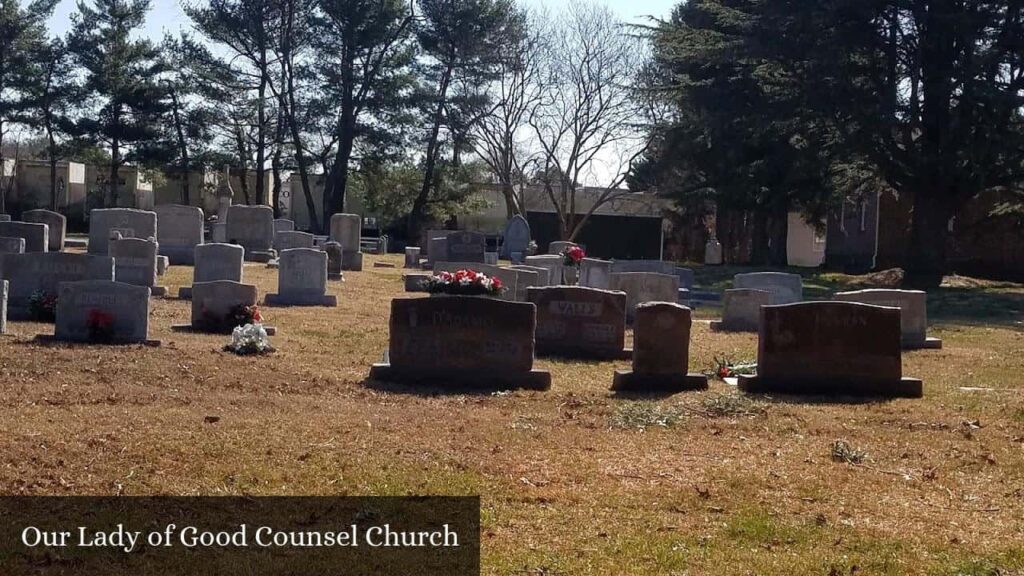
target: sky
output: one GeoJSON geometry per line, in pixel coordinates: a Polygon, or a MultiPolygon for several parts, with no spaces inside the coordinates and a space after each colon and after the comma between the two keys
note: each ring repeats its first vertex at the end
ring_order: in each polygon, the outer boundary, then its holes
{"type": "MultiPolygon", "coordinates": [[[[189,29],[191,24],[181,8],[181,0],[152,0],[152,9],[148,16],[143,33],[154,40],[160,40],[167,31],[175,35],[180,31],[189,29]]],[[[650,15],[663,18],[668,16],[672,8],[680,0],[604,0],[604,3],[614,10],[625,20],[637,23],[645,23],[645,16],[650,15]]],[[[71,16],[76,10],[76,0],[61,0],[49,22],[51,34],[64,35],[71,26],[71,16]]],[[[562,2],[556,0],[524,0],[527,5],[534,6],[545,5],[554,12],[562,2]]]]}

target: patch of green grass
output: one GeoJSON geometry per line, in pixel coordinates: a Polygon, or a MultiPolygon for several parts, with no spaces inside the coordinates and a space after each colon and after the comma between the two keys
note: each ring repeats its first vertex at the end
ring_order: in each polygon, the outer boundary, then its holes
{"type": "Polygon", "coordinates": [[[655,427],[669,428],[677,424],[683,419],[683,412],[681,408],[672,406],[665,406],[652,402],[627,402],[619,406],[611,418],[612,425],[619,428],[644,429],[655,427]]]}

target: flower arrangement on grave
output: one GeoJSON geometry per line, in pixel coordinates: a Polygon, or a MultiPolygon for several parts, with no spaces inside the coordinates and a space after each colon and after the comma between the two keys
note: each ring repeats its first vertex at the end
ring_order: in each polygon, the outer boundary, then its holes
{"type": "Polygon", "coordinates": [[[263,320],[262,315],[259,309],[258,305],[250,305],[240,304],[233,307],[225,316],[221,317],[209,310],[204,306],[201,311],[202,325],[207,331],[222,332],[228,332],[239,326],[243,326],[247,324],[261,324],[263,320]]]}
{"type": "Polygon", "coordinates": [[[44,322],[51,322],[55,321],[57,302],[58,298],[56,294],[47,292],[43,290],[36,290],[31,294],[29,302],[29,313],[34,320],[44,322]]]}
{"type": "Polygon", "coordinates": [[[90,342],[108,342],[112,341],[114,334],[114,318],[112,314],[99,309],[93,308],[88,311],[86,322],[89,335],[90,342]]]}
{"type": "Polygon", "coordinates": [[[563,257],[563,266],[579,267],[582,260],[586,255],[584,250],[578,246],[572,245],[563,250],[560,255],[563,257]]]}
{"type": "Polygon", "coordinates": [[[526,255],[532,256],[536,254],[538,250],[538,246],[535,240],[530,240],[527,245],[526,251],[526,255]]]}
{"type": "Polygon", "coordinates": [[[224,346],[224,350],[239,355],[261,355],[271,353],[275,351],[270,342],[266,331],[260,323],[249,323],[242,326],[237,326],[233,329],[231,342],[224,346]]]}
{"type": "Polygon", "coordinates": [[[726,357],[720,358],[714,357],[715,366],[711,376],[721,380],[727,377],[735,377],[739,375],[751,375],[756,374],[757,365],[756,362],[736,362],[726,357]]]}
{"type": "Polygon", "coordinates": [[[474,295],[497,296],[504,292],[505,288],[500,280],[469,269],[463,269],[455,272],[441,272],[430,277],[423,284],[424,289],[431,294],[464,295],[474,295]]]}

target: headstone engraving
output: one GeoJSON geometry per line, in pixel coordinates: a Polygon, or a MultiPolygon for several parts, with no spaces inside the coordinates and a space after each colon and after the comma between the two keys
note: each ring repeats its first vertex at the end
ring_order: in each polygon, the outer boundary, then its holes
{"type": "Polygon", "coordinates": [[[803,302],[792,304],[761,307],[757,369],[757,375],[739,377],[739,389],[754,393],[818,394],[832,396],[865,396],[920,397],[923,393],[921,380],[902,376],[899,309],[848,302],[803,302]]]}
{"type": "Polygon", "coordinates": [[[47,253],[0,254],[0,276],[9,281],[9,300],[8,316],[14,320],[32,320],[31,301],[34,293],[59,297],[59,283],[87,280],[114,280],[114,260],[107,256],[62,252],[46,252],[47,253]]]}
{"type": "Polygon", "coordinates": [[[194,265],[194,253],[195,247],[204,243],[204,214],[202,209],[197,207],[171,204],[155,206],[154,210],[157,215],[157,237],[160,256],[167,256],[169,264],[194,265]]]}
{"type": "Polygon", "coordinates": [[[268,206],[233,205],[228,208],[226,226],[226,232],[229,243],[241,245],[245,250],[245,260],[266,263],[274,257],[273,246],[274,239],[273,216],[273,209],[268,206]]]}
{"type": "Polygon", "coordinates": [[[802,285],[802,280],[799,275],[779,272],[757,272],[734,275],[733,288],[741,288],[765,290],[771,294],[771,304],[775,305],[795,303],[803,300],[802,285]]]}
{"type": "Polygon", "coordinates": [[[29,253],[49,252],[48,227],[46,224],[15,221],[0,222],[0,237],[16,237],[23,238],[25,242],[25,247],[24,252],[29,253]]]}
{"type": "Polygon", "coordinates": [[[489,389],[500,388],[526,388],[544,390],[550,388],[550,373],[533,369],[534,352],[535,308],[534,304],[473,297],[392,299],[391,309],[388,363],[374,365],[370,372],[370,379],[413,384],[420,383],[439,386],[453,386],[489,389]]]}
{"type": "Polygon", "coordinates": [[[85,281],[61,283],[57,309],[54,338],[58,340],[95,343],[143,343],[148,341],[150,288],[121,282],[102,280],[85,281]]]}
{"type": "Polygon", "coordinates": [[[507,259],[512,259],[513,253],[525,254],[531,239],[530,227],[526,219],[522,215],[517,215],[507,221],[503,235],[503,240],[500,252],[501,257],[507,259]]]}
{"type": "Polygon", "coordinates": [[[858,302],[880,306],[896,307],[901,310],[901,339],[903,348],[910,349],[930,348],[935,349],[941,348],[942,343],[941,339],[927,336],[927,295],[925,291],[913,290],[869,289],[865,290],[837,293],[834,298],[839,301],[858,302]]]}
{"type": "Polygon", "coordinates": [[[25,211],[22,216],[22,220],[26,222],[46,224],[48,228],[47,230],[48,240],[48,251],[55,252],[63,251],[66,233],[66,217],[58,212],[42,209],[25,211]]]}
{"type": "Polygon", "coordinates": [[[724,291],[722,302],[722,321],[711,321],[711,329],[723,331],[752,332],[758,332],[760,317],[760,307],[770,304],[771,293],[765,290],[753,289],[729,289],[724,291]]]}
{"type": "Polygon", "coordinates": [[[107,209],[92,209],[89,214],[89,237],[88,250],[89,254],[108,255],[108,244],[113,232],[119,233],[122,238],[158,238],[157,213],[152,211],[124,208],[111,208],[107,209]]]}
{"type": "Polygon", "coordinates": [[[679,296],[679,280],[677,276],[646,272],[628,272],[626,273],[612,273],[609,277],[610,289],[626,292],[627,298],[627,321],[632,322],[635,316],[635,311],[638,305],[647,302],[655,301],[660,302],[676,302],[679,296]]]}
{"type": "Polygon", "coordinates": [[[689,343],[692,323],[691,310],[684,306],[670,302],[645,302],[637,307],[634,328],[632,371],[616,371],[611,389],[618,391],[642,392],[695,390],[708,388],[706,375],[688,372],[689,343]]]}
{"type": "Polygon", "coordinates": [[[626,317],[626,293],[572,286],[530,287],[527,292],[528,301],[537,306],[536,349],[538,354],[587,359],[624,359],[629,357],[629,352],[625,349],[626,317]]]}
{"type": "Polygon", "coordinates": [[[326,294],[328,256],[324,251],[311,248],[296,248],[283,250],[279,255],[278,294],[266,294],[265,301],[270,305],[303,306],[337,306],[337,296],[326,294]]]}

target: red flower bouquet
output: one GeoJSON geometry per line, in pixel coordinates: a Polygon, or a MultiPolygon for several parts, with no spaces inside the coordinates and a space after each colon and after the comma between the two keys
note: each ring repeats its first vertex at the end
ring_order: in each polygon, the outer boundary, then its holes
{"type": "Polygon", "coordinates": [[[584,250],[578,246],[570,246],[561,253],[563,260],[563,264],[566,266],[571,266],[578,267],[583,259],[586,255],[584,250]]]}
{"type": "Polygon", "coordinates": [[[500,295],[505,289],[499,279],[490,277],[467,268],[453,272],[441,272],[432,276],[424,282],[424,289],[428,292],[434,294],[465,295],[484,295],[493,296],[500,295]]]}

